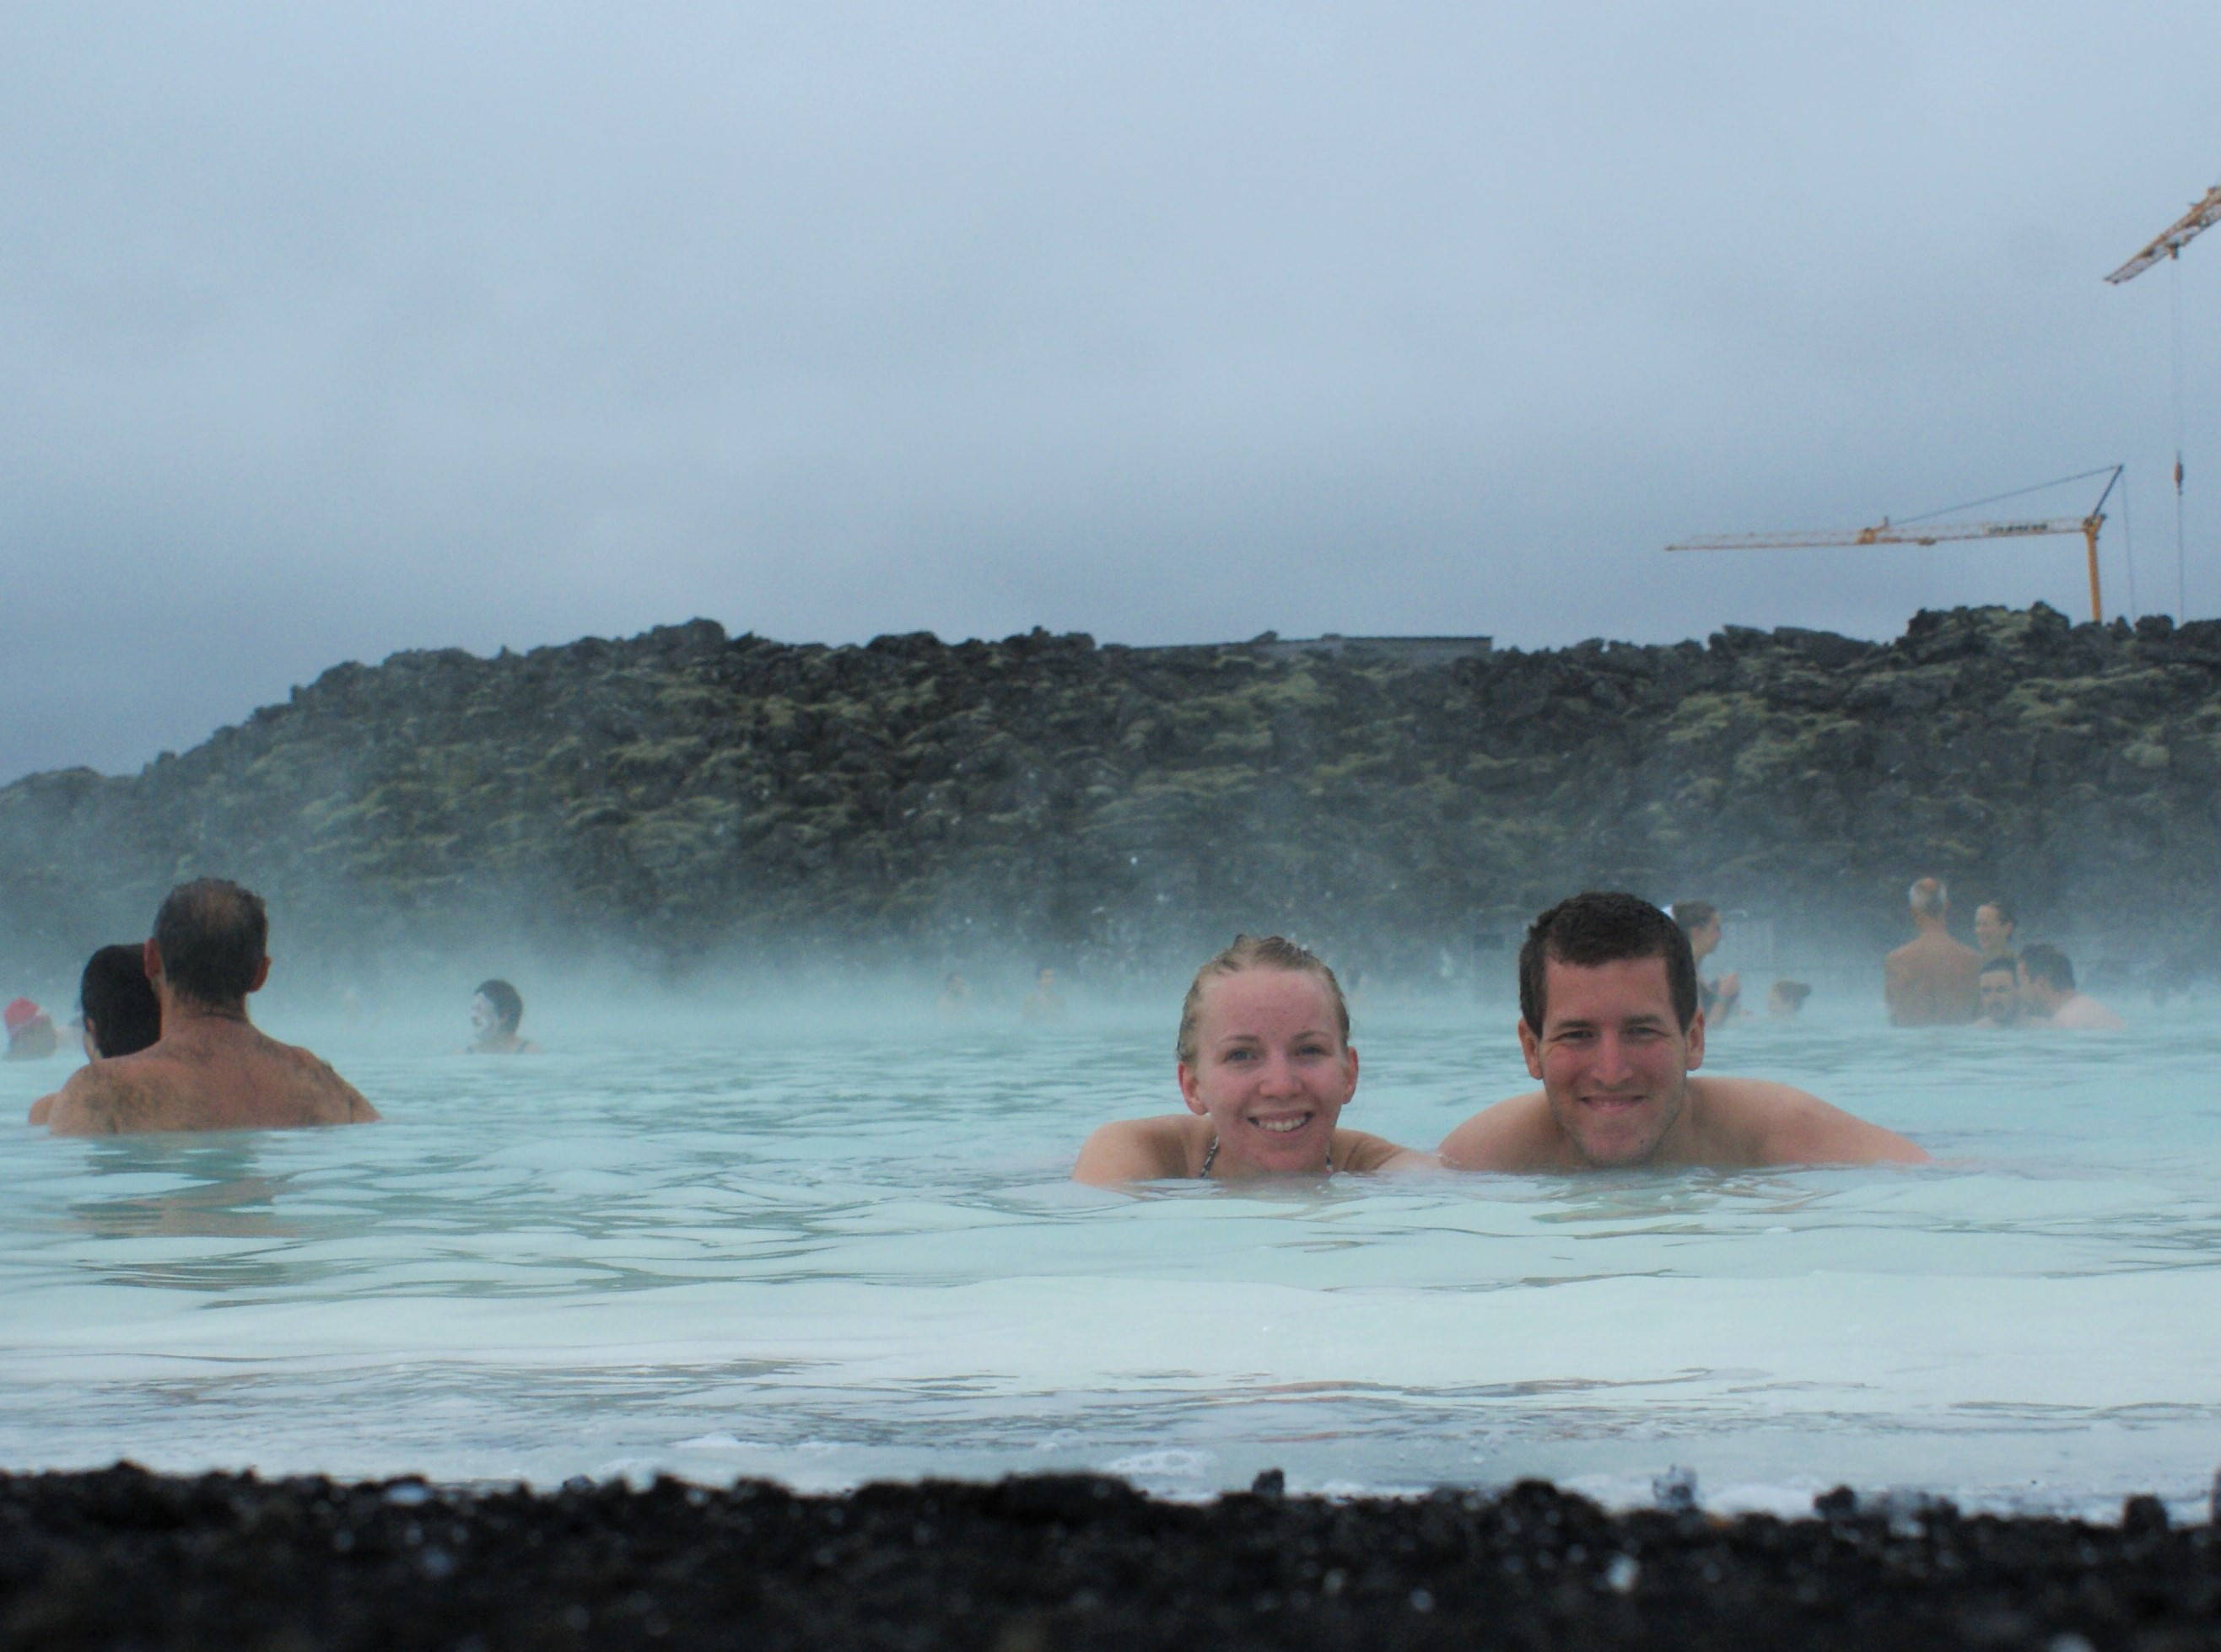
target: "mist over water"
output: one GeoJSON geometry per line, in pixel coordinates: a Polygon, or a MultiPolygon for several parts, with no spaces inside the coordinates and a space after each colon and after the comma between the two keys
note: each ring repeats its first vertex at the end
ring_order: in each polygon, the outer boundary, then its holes
{"type": "MultiPolygon", "coordinates": [[[[1714,1505],[1796,1507],[1827,1484],[1916,1485],[1991,1506],[2111,1509],[2128,1490],[2194,1499],[2221,1449],[2212,1388],[2221,1207],[2205,1169],[2221,1144],[2221,1003],[2203,996],[2130,1010],[2132,1029],[2105,1035],[1891,1032],[1869,992],[1821,990],[1799,1020],[1733,1024],[1716,1035],[1707,1070],[1780,1077],[1913,1136],[1939,1158],[1935,1169],[1512,1178],[1442,1175],[1247,1188],[1181,1184],[1106,1194],[1065,1180],[1080,1139],[1104,1119],[1170,1110],[1173,991],[1129,1003],[1076,992],[1062,1022],[1022,1024],[1009,976],[960,1020],[935,1017],[928,992],[860,982],[844,994],[615,994],[602,982],[524,984],[535,1058],[466,1059],[464,1003],[387,1005],[353,1025],[321,1005],[273,1000],[260,1018],[278,1036],[310,1037],[387,1115],[368,1129],[73,1142],[9,1125],[0,1270],[0,1459],[23,1468],[109,1462],[554,1482],[573,1474],[768,1474],[802,1487],[1070,1466],[1113,1470],[1161,1492],[1199,1495],[1283,1466],[1295,1487],[1387,1490],[1545,1474],[1624,1502],[1671,1462],[1693,1465],[1714,1505]]],[[[1384,985],[1355,1006],[1365,1074],[1348,1123],[1426,1148],[1479,1106],[1526,1088],[1505,976],[1425,995],[1384,985]]],[[[14,1118],[66,1069],[61,1062],[0,1066],[0,1104],[14,1118]]]]}

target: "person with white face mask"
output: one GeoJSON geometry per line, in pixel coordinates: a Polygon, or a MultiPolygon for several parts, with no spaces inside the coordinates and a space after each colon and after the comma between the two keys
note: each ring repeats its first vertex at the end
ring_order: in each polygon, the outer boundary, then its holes
{"type": "Polygon", "coordinates": [[[510,1054],[538,1053],[538,1046],[519,1036],[518,1029],[523,1012],[522,1000],[515,987],[504,980],[494,977],[481,983],[473,995],[470,1013],[475,1038],[466,1052],[475,1054],[510,1054]]]}

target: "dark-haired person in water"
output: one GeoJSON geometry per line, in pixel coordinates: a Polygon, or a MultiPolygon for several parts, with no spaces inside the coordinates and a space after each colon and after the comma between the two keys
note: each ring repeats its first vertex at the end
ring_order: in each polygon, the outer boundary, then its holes
{"type": "Polygon", "coordinates": [[[1977,907],[1974,920],[1974,932],[1976,946],[1985,958],[2011,958],[2017,921],[2012,907],[2002,900],[1993,899],[1977,907]]]}
{"type": "Polygon", "coordinates": [[[471,1005],[471,1019],[476,1037],[465,1053],[483,1054],[538,1053],[538,1046],[518,1035],[524,1006],[516,988],[505,980],[496,978],[485,981],[476,988],[471,1005]]]}
{"type": "Polygon", "coordinates": [[[1530,1073],[1542,1088],[1487,1108],[1454,1130],[1439,1150],[1447,1165],[1475,1171],[1536,1172],[1644,1166],[1746,1167],[1785,1164],[1924,1161],[1928,1155],[1909,1141],[1785,1084],[1753,1079],[1693,1077],[1704,1055],[1704,1025],[1693,957],[1683,930],[1661,909],[1630,895],[1592,892],[1543,912],[1530,929],[1519,958],[1520,1043],[1530,1073]]]}
{"type": "Polygon", "coordinates": [[[112,944],[100,948],[90,957],[81,975],[79,1005],[87,1059],[112,1058],[137,1052],[158,1041],[161,1030],[160,1003],[146,972],[144,943],[112,944]]]}
{"type": "Polygon", "coordinates": [[[2018,961],[2021,991],[2026,1018],[2031,1025],[2068,1030],[2118,1030],[2127,1025],[2117,1013],[2078,989],[2071,962],[2057,947],[2039,942],[2024,949],[2018,961]]]}
{"type": "Polygon", "coordinates": [[[267,920],[260,899],[235,882],[207,878],[175,888],[164,900],[142,952],[144,968],[160,1007],[161,1037],[146,1050],[83,1066],[52,1099],[49,1121],[55,1133],[77,1135],[299,1126],[375,1120],[379,1115],[362,1096],[311,1052],[272,1040],[250,1025],[245,1000],[268,977],[267,920]]]}
{"type": "MultiPolygon", "coordinates": [[[[145,972],[144,944],[109,945],[96,951],[81,973],[79,1002],[83,1048],[88,1062],[133,1054],[157,1042],[160,1031],[160,1005],[145,972]]],[[[34,1103],[28,1122],[34,1125],[48,1124],[55,1096],[48,1095],[34,1103]]]]}
{"type": "Polygon", "coordinates": [[[1982,964],[1978,976],[1979,1009],[1975,1026],[1995,1030],[2011,1028],[2019,1025],[2024,1016],[2017,962],[2012,957],[1988,957],[1982,964]]]}
{"type": "Polygon", "coordinates": [[[1371,1135],[1338,1128],[1338,1118],[1356,1088],[1359,1057],[1349,1044],[1347,1006],[1332,971],[1311,951],[1281,937],[1242,937],[1200,968],[1186,994],[1176,1043],[1176,1077],[1189,1113],[1107,1123],[1088,1138],[1072,1175],[1076,1181],[1101,1185],[1169,1178],[1238,1179],[1434,1166],[1435,1159],[1371,1135]]]}

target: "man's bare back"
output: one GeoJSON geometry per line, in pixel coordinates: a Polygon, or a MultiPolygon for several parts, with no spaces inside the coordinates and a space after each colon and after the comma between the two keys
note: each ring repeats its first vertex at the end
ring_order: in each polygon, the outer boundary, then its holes
{"type": "MultiPolygon", "coordinates": [[[[1776,1165],[1924,1162],[1928,1156],[1912,1143],[1791,1086],[1764,1080],[1690,1076],[1685,1080],[1685,1100],[1675,1123],[1644,1166],[1655,1168],[1695,1166],[1734,1169],[1776,1165]]],[[[1437,1150],[1445,1163],[1458,1169],[1507,1173],[1576,1172],[1596,1168],[1574,1147],[1552,1112],[1546,1092],[1538,1089],[1487,1107],[1456,1128],[1437,1150]]]]}
{"type": "Polygon", "coordinates": [[[156,1044],[138,1053],[91,1063],[74,1073],[60,1091],[34,1106],[31,1123],[47,1122],[57,1135],[100,1135],[149,1131],[279,1128],[374,1121],[380,1116],[362,1095],[312,1052],[271,1039],[238,1014],[207,1013],[166,1017],[164,1035],[156,1044]]]}
{"type": "Polygon", "coordinates": [[[1888,954],[1885,961],[1885,994],[1892,1024],[1903,1027],[1969,1024],[1975,1019],[1979,1010],[1981,954],[1939,930],[1929,930],[1888,954]]]}

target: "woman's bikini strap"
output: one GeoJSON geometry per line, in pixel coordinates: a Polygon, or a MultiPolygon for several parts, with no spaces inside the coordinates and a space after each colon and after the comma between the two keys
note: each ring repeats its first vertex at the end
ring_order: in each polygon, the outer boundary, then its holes
{"type": "MultiPolygon", "coordinates": [[[[1214,1134],[1206,1151],[1201,1168],[1198,1174],[1199,1178],[1208,1179],[1220,1145],[1219,1138],[1214,1134]]],[[[1333,1166],[1331,1154],[1331,1145],[1329,1142],[1326,1156],[1325,1174],[1333,1175],[1333,1166]]]]}

